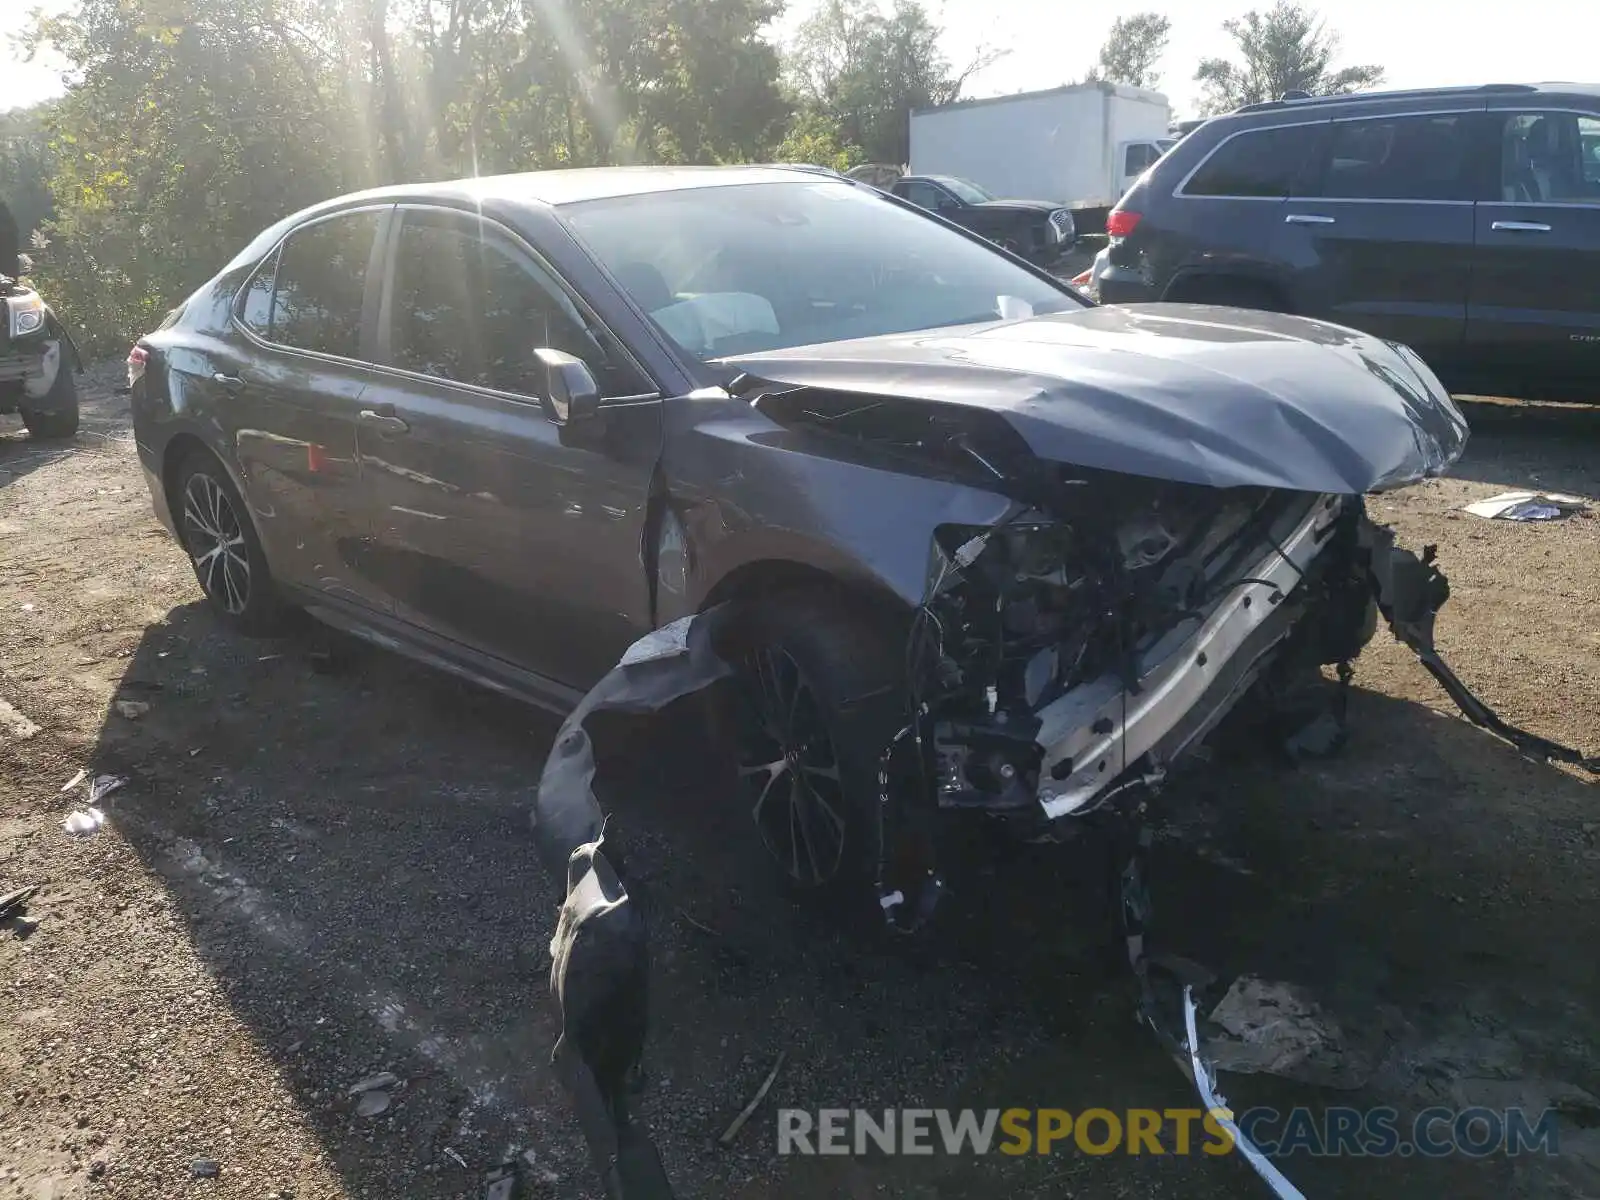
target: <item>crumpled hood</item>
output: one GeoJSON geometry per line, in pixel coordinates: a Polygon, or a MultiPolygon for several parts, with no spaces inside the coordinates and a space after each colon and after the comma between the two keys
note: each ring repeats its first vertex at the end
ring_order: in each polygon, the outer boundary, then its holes
{"type": "Polygon", "coordinates": [[[1340,326],[1284,315],[1197,305],[1153,304],[1134,307],[1105,306],[1008,322],[917,332],[734,357],[727,364],[772,384],[984,408],[1004,416],[1039,457],[1083,467],[1208,486],[1256,486],[1324,493],[1360,494],[1391,488],[1444,472],[1460,455],[1468,435],[1466,421],[1438,380],[1411,350],[1340,326]]]}

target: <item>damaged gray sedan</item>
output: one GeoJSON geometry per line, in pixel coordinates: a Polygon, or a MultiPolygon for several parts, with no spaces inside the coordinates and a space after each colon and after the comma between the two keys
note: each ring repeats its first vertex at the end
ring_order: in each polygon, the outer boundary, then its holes
{"type": "Polygon", "coordinates": [[[247,633],[270,631],[290,606],[494,687],[568,712],[642,634],[715,607],[729,611],[720,646],[739,684],[727,712],[742,799],[777,876],[804,891],[874,892],[890,919],[911,922],[935,879],[930,848],[942,810],[978,810],[1035,839],[1172,770],[1243,698],[1354,658],[1374,629],[1373,537],[1360,497],[1444,471],[1464,446],[1464,420],[1428,369],[1407,349],[1313,320],[1196,306],[1103,307],[979,238],[875,190],[814,172],[755,169],[555,172],[383,189],[329,202],[268,229],[131,355],[135,432],[157,511],[181,539],[218,614],[247,633]]]}

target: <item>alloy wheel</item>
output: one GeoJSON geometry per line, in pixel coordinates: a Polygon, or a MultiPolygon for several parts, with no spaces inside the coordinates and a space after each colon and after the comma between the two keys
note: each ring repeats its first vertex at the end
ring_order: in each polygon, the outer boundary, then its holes
{"type": "Polygon", "coordinates": [[[828,883],[840,870],[846,847],[845,803],[838,757],[820,703],[794,659],[779,647],[757,649],[743,664],[742,678],[746,694],[739,772],[740,787],[767,851],[797,885],[814,888],[828,883]]]}
{"type": "Polygon", "coordinates": [[[227,493],[215,478],[203,472],[192,475],[185,486],[183,513],[184,539],[202,586],[209,598],[231,615],[243,614],[250,601],[251,573],[241,519],[227,493]]]}

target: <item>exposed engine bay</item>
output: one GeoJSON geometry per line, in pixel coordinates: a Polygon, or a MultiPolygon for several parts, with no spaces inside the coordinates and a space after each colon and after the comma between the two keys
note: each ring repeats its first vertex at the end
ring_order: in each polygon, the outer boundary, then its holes
{"type": "Polygon", "coordinates": [[[927,599],[916,615],[908,659],[914,712],[927,712],[923,737],[930,744],[938,806],[1059,817],[1093,811],[1128,783],[1127,774],[1159,775],[1212,728],[1269,664],[1281,668],[1285,641],[1298,668],[1346,662],[1360,651],[1374,628],[1372,598],[1354,558],[1360,502],[1257,488],[1216,489],[1127,478],[1068,489],[1077,510],[1050,519],[1028,510],[991,530],[943,527],[936,536],[935,565],[927,599]]]}

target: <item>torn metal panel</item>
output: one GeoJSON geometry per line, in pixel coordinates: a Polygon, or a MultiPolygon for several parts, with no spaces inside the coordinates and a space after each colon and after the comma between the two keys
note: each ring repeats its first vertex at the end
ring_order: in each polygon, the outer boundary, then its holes
{"type": "Polygon", "coordinates": [[[998,414],[1041,460],[1130,475],[1217,487],[1249,486],[1358,496],[1442,473],[1460,454],[1469,433],[1464,418],[1432,373],[1407,349],[1342,327],[1276,314],[1157,304],[1128,308],[1096,308],[1009,322],[805,346],[726,359],[729,366],[769,384],[998,414]]]}

